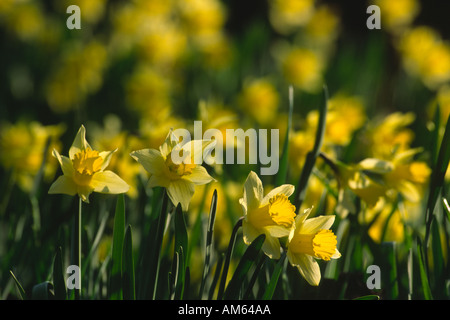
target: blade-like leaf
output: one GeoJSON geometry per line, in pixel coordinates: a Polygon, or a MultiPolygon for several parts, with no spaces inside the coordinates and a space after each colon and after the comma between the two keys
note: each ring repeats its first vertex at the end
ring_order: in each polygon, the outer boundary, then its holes
{"type": "Polygon", "coordinates": [[[230,281],[225,292],[224,298],[228,300],[234,299],[238,299],[240,290],[243,282],[247,274],[251,267],[257,260],[262,246],[265,240],[265,234],[261,234],[250,244],[241,258],[233,276],[230,281]]]}
{"type": "Polygon", "coordinates": [[[271,300],[275,291],[278,281],[278,280],[283,269],[284,263],[286,257],[286,253],[284,253],[279,260],[276,265],[274,270],[270,281],[263,296],[263,300],[271,300]]]}
{"type": "Polygon", "coordinates": [[[57,250],[54,260],[53,269],[53,283],[54,287],[55,299],[60,300],[65,300],[67,297],[67,295],[65,283],[63,271],[62,256],[61,248],[60,246],[57,250]]]}
{"type": "Polygon", "coordinates": [[[424,298],[427,300],[431,300],[433,299],[430,287],[429,285],[428,276],[425,268],[424,255],[423,247],[421,242],[418,238],[417,245],[417,250],[419,266],[420,276],[421,281],[422,285],[424,298]]]}
{"type": "Polygon", "coordinates": [[[281,185],[287,182],[286,181],[288,167],[289,147],[290,133],[292,124],[293,104],[293,88],[291,85],[289,88],[289,110],[288,115],[287,126],[282,153],[280,161],[280,166],[276,177],[276,181],[275,185],[281,185]]]}
{"type": "Polygon", "coordinates": [[[112,250],[112,262],[111,260],[112,267],[110,277],[110,298],[114,300],[118,300],[122,299],[122,281],[121,277],[122,263],[122,257],[123,245],[125,233],[125,204],[124,195],[120,194],[117,198],[114,221],[113,237],[112,250]]]}
{"type": "Polygon", "coordinates": [[[232,231],[229,244],[228,246],[221,279],[219,286],[217,298],[218,300],[222,300],[226,282],[226,281],[228,274],[228,270],[231,259],[233,252],[236,239],[237,233],[239,229],[242,225],[242,222],[243,218],[240,218],[235,225],[232,231]]]}
{"type": "Polygon", "coordinates": [[[25,291],[20,283],[12,271],[10,269],[10,273],[14,280],[19,292],[20,297],[22,300],[26,300],[27,298],[25,291]]]}
{"type": "Polygon", "coordinates": [[[135,287],[135,275],[133,254],[132,237],[132,230],[130,224],[126,230],[123,246],[122,261],[122,282],[123,300],[136,300],[135,287]]]}
{"type": "Polygon", "coordinates": [[[217,208],[217,190],[214,190],[213,197],[212,195],[211,203],[209,219],[208,227],[206,235],[206,242],[205,257],[204,266],[201,285],[200,288],[200,297],[202,297],[204,293],[204,288],[205,284],[209,271],[209,267],[213,237],[213,233],[216,214],[217,208]]]}

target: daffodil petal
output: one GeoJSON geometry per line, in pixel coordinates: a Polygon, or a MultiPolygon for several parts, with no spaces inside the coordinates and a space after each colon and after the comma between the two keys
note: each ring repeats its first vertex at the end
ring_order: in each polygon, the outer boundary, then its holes
{"type": "Polygon", "coordinates": [[[167,188],[169,186],[170,182],[170,180],[169,180],[163,175],[152,174],[149,179],[147,186],[147,187],[151,188],[156,187],[163,187],[167,188]]]}
{"type": "Polygon", "coordinates": [[[50,187],[49,191],[47,192],[50,194],[66,194],[72,196],[76,195],[77,193],[77,187],[73,181],[72,179],[65,175],[62,175],[57,178],[50,187]]]}
{"type": "Polygon", "coordinates": [[[318,286],[320,282],[321,278],[321,275],[319,266],[316,260],[312,257],[307,255],[302,255],[299,260],[302,262],[297,266],[297,268],[301,274],[305,279],[311,286],[318,286]]]}
{"type": "Polygon", "coordinates": [[[92,149],[86,139],[86,130],[85,128],[82,124],[74,140],[70,149],[69,150],[69,155],[70,159],[73,159],[74,155],[79,152],[88,148],[92,149]]]}
{"type": "Polygon", "coordinates": [[[74,169],[73,168],[72,161],[68,158],[64,156],[61,156],[57,150],[55,148],[52,153],[53,156],[57,159],[60,164],[62,170],[65,176],[67,176],[71,177],[73,174],[74,169]]]}
{"type": "Polygon", "coordinates": [[[281,255],[280,253],[281,251],[281,246],[279,241],[278,238],[273,237],[266,233],[266,237],[262,247],[263,252],[272,259],[279,259],[281,255]]]}
{"type": "Polygon", "coordinates": [[[269,234],[273,237],[279,238],[287,236],[289,236],[291,230],[292,229],[277,225],[271,225],[273,226],[269,226],[265,227],[266,230],[268,234],[269,234]]]}
{"type": "Polygon", "coordinates": [[[282,185],[271,190],[262,200],[260,206],[264,206],[268,204],[270,199],[276,195],[279,194],[283,194],[289,197],[292,195],[295,189],[294,185],[286,184],[284,185],[282,185]]]}
{"type": "Polygon", "coordinates": [[[191,163],[194,163],[199,165],[203,162],[203,158],[204,150],[207,149],[207,151],[214,146],[216,142],[211,140],[192,140],[183,145],[181,149],[185,152],[190,155],[191,163]]]}
{"type": "Polygon", "coordinates": [[[333,215],[329,215],[325,216],[319,216],[312,218],[308,219],[301,225],[300,230],[298,230],[299,233],[312,234],[317,232],[322,229],[328,229],[331,227],[335,220],[335,216],[333,215]]]}
{"type": "Polygon", "coordinates": [[[163,157],[166,158],[170,153],[175,146],[178,145],[179,141],[178,137],[174,134],[172,130],[171,129],[166,138],[164,142],[160,147],[159,150],[163,157]]]}
{"type": "Polygon", "coordinates": [[[186,179],[192,182],[196,185],[203,185],[215,180],[216,179],[212,178],[204,167],[197,165],[196,167],[192,169],[192,173],[183,177],[183,179],[186,179]]]}
{"type": "Polygon", "coordinates": [[[250,245],[252,241],[253,241],[262,233],[257,230],[249,223],[244,219],[242,223],[243,235],[243,239],[245,244],[250,245]]]}
{"type": "Polygon", "coordinates": [[[246,202],[248,210],[252,210],[258,208],[263,197],[263,186],[261,181],[255,172],[251,171],[246,180],[244,184],[244,201],[246,202]]]}
{"type": "Polygon", "coordinates": [[[95,192],[102,193],[115,194],[124,193],[129,190],[129,185],[116,174],[114,172],[106,170],[108,171],[98,172],[93,175],[91,182],[91,186],[95,192]]]}
{"type": "Polygon", "coordinates": [[[141,149],[143,150],[134,151],[130,154],[133,158],[143,166],[146,171],[152,174],[157,174],[162,172],[167,169],[165,164],[165,160],[162,155],[158,150],[152,149],[141,149]]]}
{"type": "Polygon", "coordinates": [[[101,169],[102,171],[106,169],[108,166],[111,160],[112,155],[119,149],[116,149],[112,151],[104,151],[99,153],[100,157],[103,159],[103,163],[101,167],[101,169]]]}
{"type": "Polygon", "coordinates": [[[194,185],[192,182],[182,179],[178,179],[180,180],[175,180],[170,183],[167,189],[168,195],[172,202],[175,206],[181,203],[182,209],[183,211],[187,211],[189,206],[189,202],[190,202],[195,190],[194,185]]]}

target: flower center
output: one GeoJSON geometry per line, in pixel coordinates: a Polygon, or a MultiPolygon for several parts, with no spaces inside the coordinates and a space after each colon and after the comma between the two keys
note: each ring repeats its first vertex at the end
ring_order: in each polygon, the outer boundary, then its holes
{"type": "Polygon", "coordinates": [[[273,225],[279,225],[284,227],[289,228],[293,225],[295,217],[295,206],[291,204],[286,195],[282,194],[278,194],[271,198],[268,205],[261,207],[256,210],[250,215],[251,221],[250,221],[255,227],[260,228],[273,225]]]}
{"type": "Polygon", "coordinates": [[[93,174],[100,171],[103,161],[98,151],[88,148],[75,154],[72,160],[74,171],[74,178],[75,182],[79,185],[85,186],[89,185],[92,178],[93,174]]]}
{"type": "Polygon", "coordinates": [[[325,230],[323,229],[314,234],[303,234],[299,233],[294,236],[289,245],[289,248],[295,253],[301,253],[310,255],[323,260],[329,261],[335,252],[337,243],[336,235],[330,230],[325,230]]]}
{"type": "Polygon", "coordinates": [[[167,157],[165,161],[166,164],[169,170],[169,172],[173,174],[173,178],[176,179],[180,178],[181,176],[191,174],[193,169],[197,166],[193,163],[187,163],[182,162],[179,164],[174,163],[172,159],[172,154],[170,153],[167,157]]]}

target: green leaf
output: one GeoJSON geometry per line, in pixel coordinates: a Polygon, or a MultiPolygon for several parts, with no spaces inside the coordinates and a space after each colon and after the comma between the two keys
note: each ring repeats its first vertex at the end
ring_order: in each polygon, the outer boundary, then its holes
{"type": "Polygon", "coordinates": [[[68,297],[67,296],[65,281],[63,271],[62,256],[61,247],[58,247],[54,260],[53,267],[53,279],[54,289],[55,299],[60,300],[64,300],[68,297]]]}
{"type": "Polygon", "coordinates": [[[252,265],[257,261],[261,248],[265,240],[265,234],[261,234],[250,244],[246,250],[241,258],[237,267],[229,283],[225,292],[224,298],[228,300],[237,299],[239,298],[240,289],[245,278],[252,265]]]}
{"type": "Polygon", "coordinates": [[[227,252],[223,268],[221,280],[219,286],[218,292],[217,299],[220,300],[223,298],[224,288],[225,290],[225,285],[228,273],[228,270],[231,259],[233,252],[236,239],[237,233],[239,229],[242,225],[242,222],[243,218],[240,218],[236,223],[232,231],[229,244],[227,250],[227,252]]]}
{"type": "Polygon", "coordinates": [[[324,86],[324,102],[321,106],[319,110],[319,116],[317,128],[313,150],[308,153],[305,160],[304,166],[302,171],[296,188],[295,198],[295,207],[299,210],[304,199],[306,195],[307,187],[309,179],[315,165],[316,160],[320,153],[320,150],[322,147],[325,131],[327,111],[328,111],[328,90],[326,86],[324,86]]]}
{"type": "Polygon", "coordinates": [[[262,299],[265,300],[271,300],[275,291],[278,281],[279,278],[284,266],[284,262],[286,257],[286,253],[283,253],[283,254],[277,263],[273,272],[272,275],[271,279],[267,287],[262,299]]]}
{"type": "Polygon", "coordinates": [[[289,151],[290,133],[292,125],[293,103],[293,88],[291,85],[289,88],[289,104],[288,121],[287,126],[282,153],[282,156],[280,160],[280,166],[276,177],[276,181],[275,185],[281,185],[287,182],[286,181],[288,167],[289,151]]]}
{"type": "Polygon", "coordinates": [[[380,300],[380,297],[377,295],[366,295],[364,296],[359,297],[352,299],[355,300],[380,300]]]}
{"type": "Polygon", "coordinates": [[[122,281],[121,277],[122,263],[122,257],[123,245],[125,233],[125,202],[123,194],[119,194],[117,198],[114,221],[113,237],[112,250],[112,262],[111,260],[112,267],[110,277],[110,299],[114,300],[118,300],[122,299],[122,281]]]}
{"type": "Polygon", "coordinates": [[[152,295],[152,299],[156,298],[158,278],[160,265],[160,256],[163,239],[165,228],[168,212],[169,199],[168,198],[167,190],[164,189],[162,204],[155,236],[151,252],[152,256],[151,263],[149,270],[148,270],[150,278],[148,283],[152,295]]]}
{"type": "Polygon", "coordinates": [[[395,242],[383,242],[381,246],[381,250],[383,259],[383,263],[381,267],[382,273],[382,281],[384,282],[382,286],[385,291],[388,298],[391,299],[397,299],[399,292],[398,286],[397,263],[395,246],[395,242]]]}
{"type": "MultiPolygon", "coordinates": [[[[174,252],[178,252],[180,247],[183,248],[183,251],[186,252],[188,247],[188,237],[186,225],[183,212],[181,206],[180,202],[176,207],[175,214],[175,231],[174,252]]],[[[183,259],[186,259],[186,255],[183,255],[183,259]]],[[[184,260],[182,264],[186,264],[186,260],[184,260]]]]}
{"type": "Polygon", "coordinates": [[[130,224],[126,230],[123,246],[122,261],[122,282],[123,300],[136,300],[135,287],[135,275],[133,254],[132,237],[132,230],[130,224]]]}
{"type": "MultiPolygon", "coordinates": [[[[445,131],[441,143],[436,163],[432,169],[432,173],[430,178],[430,182],[429,195],[426,208],[426,220],[425,243],[425,247],[427,247],[431,231],[431,224],[434,217],[434,210],[435,206],[444,184],[444,180],[446,172],[449,166],[450,160],[450,114],[449,116],[446,125],[445,131]]],[[[428,258],[425,255],[425,261],[427,262],[428,258]]],[[[428,263],[426,263],[426,267],[428,267],[428,263]]]]}
{"type": "Polygon", "coordinates": [[[217,208],[217,190],[214,190],[213,197],[212,195],[210,210],[208,227],[206,235],[206,240],[205,257],[204,266],[201,284],[200,289],[200,299],[203,295],[204,288],[206,281],[206,279],[209,273],[209,267],[213,237],[213,233],[216,214],[217,208]]]}
{"type": "Polygon", "coordinates": [[[33,286],[32,291],[32,300],[50,300],[54,299],[53,286],[50,282],[46,281],[44,282],[33,286]]]}
{"type": "Polygon", "coordinates": [[[177,251],[178,263],[178,271],[176,279],[175,292],[174,298],[175,300],[179,300],[183,299],[184,292],[185,278],[186,271],[185,264],[185,257],[183,247],[180,246],[178,252],[177,251]]]}
{"type": "Polygon", "coordinates": [[[425,268],[426,268],[424,260],[424,253],[422,244],[419,238],[417,241],[417,250],[419,266],[420,276],[421,281],[423,290],[424,298],[427,300],[431,300],[433,299],[430,287],[429,285],[428,276],[425,268]]]}
{"type": "Polygon", "coordinates": [[[19,292],[20,297],[22,300],[26,300],[27,298],[25,291],[20,283],[12,271],[10,269],[10,273],[14,280],[19,292]]]}

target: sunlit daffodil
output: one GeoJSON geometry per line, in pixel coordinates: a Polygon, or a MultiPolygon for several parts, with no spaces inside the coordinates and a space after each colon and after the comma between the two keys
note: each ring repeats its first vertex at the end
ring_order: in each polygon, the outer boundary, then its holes
{"type": "Polygon", "coordinates": [[[212,146],[214,142],[203,140],[193,140],[188,142],[181,146],[179,139],[171,130],[162,146],[158,150],[154,149],[144,149],[132,152],[131,156],[143,166],[146,171],[150,173],[150,178],[148,183],[148,187],[162,187],[166,188],[168,196],[174,205],[181,204],[183,211],[187,211],[189,206],[190,201],[195,191],[195,185],[201,185],[206,184],[214,180],[203,166],[196,164],[198,156],[203,156],[206,147],[212,146]]]}
{"type": "Polygon", "coordinates": [[[63,173],[51,186],[49,192],[51,194],[65,194],[73,196],[77,194],[85,202],[89,203],[89,195],[93,192],[112,194],[118,194],[127,192],[129,188],[128,184],[112,171],[106,170],[113,154],[117,150],[100,152],[91,148],[85,137],[86,133],[85,127],[82,125],[77,134],[69,151],[69,157],[60,155],[58,151],[53,150],[53,155],[60,163],[63,173]]]}
{"type": "Polygon", "coordinates": [[[289,235],[294,225],[295,211],[295,206],[287,199],[294,193],[294,186],[287,184],[275,188],[264,196],[263,184],[255,172],[251,171],[246,180],[244,186],[243,198],[239,200],[244,212],[244,218],[242,224],[244,242],[248,245],[261,234],[265,234],[266,238],[262,248],[266,255],[273,259],[279,259],[281,246],[278,238],[285,237],[289,235]]]}
{"type": "Polygon", "coordinates": [[[295,219],[295,228],[292,229],[289,236],[289,242],[287,252],[287,257],[290,263],[298,269],[300,273],[310,285],[315,286],[319,284],[321,277],[320,268],[316,259],[328,261],[339,258],[341,255],[337,248],[337,237],[330,229],[335,219],[335,215],[319,216],[307,219],[312,209],[306,209],[303,213],[298,215],[295,219]]]}

